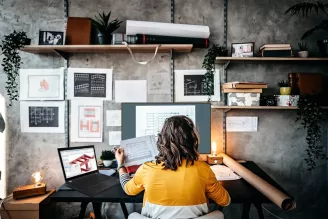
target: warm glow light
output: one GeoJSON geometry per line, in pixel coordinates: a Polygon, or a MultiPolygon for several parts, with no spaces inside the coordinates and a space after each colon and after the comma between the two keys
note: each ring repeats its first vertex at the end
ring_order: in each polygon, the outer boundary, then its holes
{"type": "Polygon", "coordinates": [[[216,142],[214,141],[213,140],[211,147],[213,157],[214,156],[216,156],[217,146],[216,142]]]}
{"type": "Polygon", "coordinates": [[[43,178],[40,172],[36,172],[32,174],[32,178],[33,182],[37,185],[40,184],[40,183],[43,178]]]}

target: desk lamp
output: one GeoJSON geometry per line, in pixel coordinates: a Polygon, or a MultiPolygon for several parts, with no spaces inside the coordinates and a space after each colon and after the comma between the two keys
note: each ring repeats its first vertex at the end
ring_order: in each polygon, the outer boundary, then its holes
{"type": "Polygon", "coordinates": [[[13,192],[13,197],[14,199],[18,199],[28,197],[34,196],[41,195],[46,193],[46,184],[41,182],[44,177],[42,173],[40,172],[36,172],[32,174],[32,180],[33,184],[29,185],[20,186],[16,188],[15,189],[13,192]]]}
{"type": "Polygon", "coordinates": [[[212,165],[213,164],[222,164],[223,159],[222,158],[222,157],[217,156],[217,145],[215,141],[213,141],[211,145],[211,154],[209,155],[207,155],[207,163],[212,165]]]}

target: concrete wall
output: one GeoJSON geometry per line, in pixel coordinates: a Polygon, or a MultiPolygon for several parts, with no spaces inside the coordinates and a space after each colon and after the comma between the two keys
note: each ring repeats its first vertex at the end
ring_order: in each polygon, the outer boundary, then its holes
{"type": "MultiPolygon", "coordinates": [[[[230,111],[228,115],[248,116],[259,116],[259,131],[255,133],[227,133],[227,153],[235,158],[254,161],[296,198],[298,207],[296,211],[287,213],[274,206],[264,206],[283,218],[321,218],[327,210],[327,165],[321,161],[313,173],[308,173],[303,162],[305,146],[304,130],[296,130],[300,126],[294,122],[296,115],[295,111],[230,111]]],[[[290,42],[295,48],[302,33],[319,20],[285,16],[283,12],[296,1],[292,0],[282,1],[256,0],[230,0],[228,7],[228,46],[233,42],[244,42],[255,41],[256,48],[265,43],[290,42]]],[[[45,170],[48,188],[54,188],[64,183],[56,149],[65,146],[64,135],[58,134],[29,134],[20,132],[19,109],[19,101],[8,110],[8,137],[7,142],[9,150],[8,163],[8,191],[19,185],[29,183],[30,174],[38,169],[45,170]]],[[[81,54],[70,57],[69,67],[114,67],[114,79],[148,79],[148,101],[170,101],[170,63],[169,54],[160,54],[149,66],[141,66],[134,63],[128,54],[81,54]]],[[[15,29],[26,31],[33,44],[37,44],[39,30],[56,30],[65,31],[64,0],[51,0],[47,1],[37,0],[0,0],[0,39],[15,29]]],[[[111,10],[113,16],[122,20],[131,19],[170,22],[170,1],[134,0],[123,0],[119,1],[99,0],[95,2],[84,0],[71,0],[69,6],[69,16],[93,17],[98,12],[111,10]]],[[[307,64],[263,63],[261,64],[230,64],[228,71],[228,80],[249,80],[268,81],[270,88],[267,92],[277,92],[276,81],[285,78],[289,72],[317,72],[328,73],[328,66],[316,63],[307,64]]],[[[181,23],[209,25],[211,30],[211,42],[223,44],[223,0],[175,0],[175,23],[181,23]]],[[[22,53],[23,68],[56,68],[64,65],[64,61],[55,55],[34,55],[22,53]]],[[[175,69],[200,69],[206,50],[197,50],[189,54],[175,54],[175,69]]],[[[74,216],[78,210],[74,204],[62,204],[58,210],[62,217],[74,216]]],[[[232,205],[224,210],[227,219],[240,217],[241,205],[232,205]]],[[[122,213],[116,204],[106,204],[105,211],[113,218],[122,218],[122,213]]],[[[108,130],[120,130],[104,127],[104,142],[96,145],[98,155],[104,149],[108,147],[108,130]]],[[[0,68],[0,92],[4,94],[6,77],[0,68]]],[[[311,54],[316,52],[315,39],[325,36],[319,34],[308,43],[311,54]]],[[[120,109],[120,104],[105,102],[105,109],[120,109]]],[[[215,111],[213,121],[218,123],[222,120],[220,111],[215,111]]],[[[137,55],[139,59],[150,59],[150,54],[137,55]]],[[[327,139],[327,124],[324,124],[324,139],[327,139]]],[[[219,139],[221,134],[220,127],[215,128],[219,139]]],[[[130,212],[140,207],[129,205],[130,212]]],[[[125,24],[120,29],[124,30],[125,24]]]]}

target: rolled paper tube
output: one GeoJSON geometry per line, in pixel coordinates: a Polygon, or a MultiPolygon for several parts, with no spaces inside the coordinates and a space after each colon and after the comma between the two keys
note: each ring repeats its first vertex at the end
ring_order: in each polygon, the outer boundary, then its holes
{"type": "Polygon", "coordinates": [[[223,163],[239,175],[250,184],[264,195],[270,200],[282,209],[288,211],[292,210],[296,208],[296,203],[294,199],[288,196],[267,182],[234,160],[227,155],[223,153],[219,153],[221,154],[217,155],[223,158],[223,163]]]}

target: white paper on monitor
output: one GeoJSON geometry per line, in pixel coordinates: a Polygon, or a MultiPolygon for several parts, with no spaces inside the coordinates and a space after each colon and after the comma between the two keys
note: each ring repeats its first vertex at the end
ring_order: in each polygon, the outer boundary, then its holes
{"type": "Polygon", "coordinates": [[[116,80],[115,83],[115,102],[121,103],[128,102],[147,102],[147,81],[145,80],[116,80]]]}
{"type": "Polygon", "coordinates": [[[209,168],[211,168],[215,175],[218,181],[236,180],[242,178],[239,176],[230,169],[230,168],[223,165],[213,165],[209,168]]]}
{"type": "Polygon", "coordinates": [[[124,150],[125,160],[125,164],[126,166],[139,165],[143,164],[145,162],[154,160],[156,155],[158,154],[158,152],[155,140],[155,136],[141,136],[143,137],[139,137],[131,139],[121,141],[121,146],[124,150]]]}
{"type": "Polygon", "coordinates": [[[121,110],[107,110],[106,113],[106,125],[109,126],[121,126],[121,110]]]}
{"type": "Polygon", "coordinates": [[[258,122],[258,117],[227,117],[226,120],[226,126],[227,132],[257,132],[258,122]]]}
{"type": "Polygon", "coordinates": [[[121,131],[109,131],[109,145],[113,145],[116,146],[120,145],[121,139],[121,131]]]}
{"type": "Polygon", "coordinates": [[[154,106],[136,106],[136,137],[148,135],[157,135],[161,130],[163,126],[166,119],[170,117],[180,115],[184,115],[188,117],[195,123],[196,123],[195,105],[177,105],[173,106],[163,105],[158,105],[154,106]]]}

